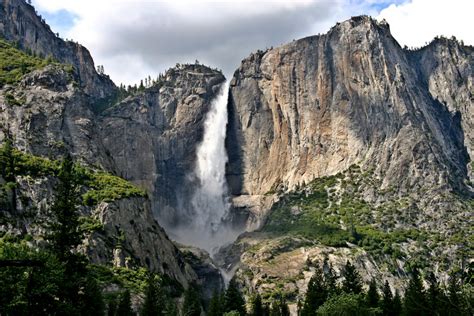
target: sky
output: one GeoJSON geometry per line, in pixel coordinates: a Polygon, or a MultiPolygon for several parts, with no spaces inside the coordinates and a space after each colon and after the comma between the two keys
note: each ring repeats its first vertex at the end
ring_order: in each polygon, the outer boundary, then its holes
{"type": "Polygon", "coordinates": [[[471,15],[474,10],[474,0],[255,0],[33,0],[33,4],[54,31],[59,33],[62,38],[77,41],[89,49],[97,65],[102,65],[115,83],[133,84],[150,75],[154,77],[178,63],[199,62],[222,70],[229,78],[243,59],[256,50],[279,46],[298,38],[327,32],[335,23],[360,14],[370,15],[380,20],[384,18],[390,25],[393,35],[402,46],[421,47],[438,35],[455,36],[466,44],[474,45],[474,20],[471,15]]]}

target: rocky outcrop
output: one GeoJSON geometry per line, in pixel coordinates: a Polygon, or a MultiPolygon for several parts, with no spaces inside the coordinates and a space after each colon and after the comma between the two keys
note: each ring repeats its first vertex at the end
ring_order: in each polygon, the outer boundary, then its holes
{"type": "MultiPolygon", "coordinates": [[[[13,137],[14,147],[22,151],[38,156],[57,159],[69,153],[77,161],[87,166],[108,171],[132,181],[148,192],[150,199],[140,198],[129,198],[101,204],[95,208],[84,208],[82,212],[97,219],[103,226],[102,233],[95,233],[88,239],[84,250],[94,262],[122,266],[145,266],[156,272],[166,274],[186,287],[189,283],[198,281],[200,277],[185,260],[154,218],[154,214],[177,214],[181,201],[186,201],[186,191],[189,187],[186,177],[193,168],[195,149],[201,138],[203,118],[213,97],[225,79],[220,72],[201,65],[186,65],[169,70],[159,82],[109,106],[109,110],[99,115],[96,110],[115,96],[116,87],[107,77],[96,73],[93,61],[86,49],[72,42],[65,42],[55,35],[26,2],[17,0],[0,2],[0,35],[11,41],[16,41],[20,48],[33,51],[36,55],[51,56],[63,63],[74,65],[74,71],[55,63],[29,73],[16,83],[4,85],[0,90],[0,141],[8,134],[13,137]],[[175,189],[183,188],[183,195],[175,189]]],[[[41,227],[24,218],[22,214],[29,214],[39,208],[43,211],[47,209],[54,190],[49,177],[36,185],[26,181],[21,194],[23,201],[17,200],[20,214],[0,214],[10,219],[19,216],[14,225],[2,226],[2,231],[39,235],[41,227]]],[[[206,276],[221,280],[220,274],[209,267],[206,276]]],[[[206,271],[207,263],[203,262],[199,268],[206,271]]]]}
{"type": "Polygon", "coordinates": [[[30,50],[38,55],[45,57],[49,56],[57,60],[62,63],[73,65],[79,77],[79,82],[85,93],[92,97],[97,101],[102,100],[102,102],[116,95],[117,89],[108,76],[96,72],[93,60],[88,50],[81,45],[72,41],[64,41],[55,34],[46,23],[35,11],[34,7],[21,0],[2,0],[0,3],[0,36],[10,41],[18,43],[19,47],[30,50]]]}
{"type": "Polygon", "coordinates": [[[304,38],[278,48],[257,52],[244,60],[232,79],[229,102],[229,120],[227,146],[229,154],[228,179],[232,193],[237,196],[245,195],[254,196],[289,190],[318,177],[339,173],[355,163],[374,170],[377,177],[382,180],[381,189],[395,187],[399,195],[427,190],[434,193],[424,195],[428,200],[440,192],[452,190],[466,191],[467,168],[469,157],[465,145],[469,148],[472,128],[472,48],[453,43],[442,45],[436,42],[418,52],[403,50],[390,33],[388,24],[363,16],[337,24],[327,34],[304,38]]]}
{"type": "Polygon", "coordinates": [[[212,100],[225,79],[220,72],[201,65],[184,65],[177,68],[170,69],[156,85],[135,96],[129,97],[103,113],[99,122],[101,138],[105,149],[111,155],[117,173],[147,189],[152,197],[153,207],[161,223],[171,230],[179,222],[189,218],[185,214],[193,190],[189,176],[193,171],[197,145],[201,142],[203,131],[203,121],[212,100]]]}
{"type": "MultiPolygon", "coordinates": [[[[3,139],[6,131],[13,137],[15,147],[38,156],[57,158],[69,153],[86,165],[112,168],[113,162],[104,151],[100,139],[94,115],[89,109],[87,96],[75,85],[74,78],[60,66],[49,66],[44,69],[28,74],[16,87],[4,86],[0,94],[0,123],[3,139]],[[15,98],[23,100],[21,105],[13,106],[5,100],[5,95],[11,95],[15,98]]],[[[154,219],[149,199],[136,197],[99,204],[96,208],[82,207],[80,212],[97,220],[104,228],[87,239],[84,249],[93,262],[103,264],[113,264],[119,266],[144,266],[153,271],[165,274],[185,286],[197,279],[197,275],[189,264],[185,262],[179,251],[169,239],[164,231],[154,219]]],[[[2,219],[7,218],[10,224],[6,225],[2,221],[2,231],[40,236],[43,232],[43,225],[48,207],[51,203],[55,184],[55,179],[47,176],[39,179],[23,178],[18,179],[19,186],[15,211],[11,214],[2,209],[2,219]]]]}
{"type": "MultiPolygon", "coordinates": [[[[437,100],[448,108],[452,115],[460,118],[463,133],[464,143],[470,156],[472,162],[474,155],[474,82],[473,74],[474,70],[474,47],[464,46],[455,39],[437,38],[428,45],[409,54],[413,65],[417,65],[422,84],[429,89],[430,94],[437,100]]],[[[471,180],[472,178],[472,167],[471,169],[471,180]]]]}

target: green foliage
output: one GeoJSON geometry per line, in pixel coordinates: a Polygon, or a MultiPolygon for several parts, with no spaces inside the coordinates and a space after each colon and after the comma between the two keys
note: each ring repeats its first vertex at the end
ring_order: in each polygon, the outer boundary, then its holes
{"type": "Polygon", "coordinates": [[[224,312],[236,311],[242,316],[246,315],[245,301],[239,289],[234,277],[229,283],[228,287],[225,293],[224,300],[224,312]]]}
{"type": "Polygon", "coordinates": [[[344,279],[342,283],[342,290],[347,293],[351,293],[358,294],[362,292],[362,280],[360,275],[356,268],[348,261],[347,262],[343,270],[343,271],[342,275],[344,279]]]}
{"type": "Polygon", "coordinates": [[[76,260],[74,251],[82,241],[83,235],[79,227],[79,216],[77,211],[77,207],[79,203],[79,189],[76,172],[71,157],[66,157],[62,162],[58,174],[58,178],[59,182],[56,188],[56,195],[51,210],[48,236],[47,237],[54,252],[59,258],[65,260],[68,264],[70,260],[76,260]]]}
{"type": "Polygon", "coordinates": [[[393,295],[389,284],[388,281],[385,281],[383,289],[382,298],[380,305],[383,315],[391,316],[391,315],[395,316],[393,305],[393,295]]]}
{"type": "MultiPolygon", "coordinates": [[[[85,205],[92,206],[104,201],[108,202],[124,198],[135,197],[142,197],[147,196],[145,192],[131,183],[121,178],[102,171],[95,171],[75,164],[72,171],[75,177],[75,181],[79,184],[88,188],[87,192],[82,195],[82,200],[85,205]]],[[[48,176],[58,176],[60,169],[60,161],[49,159],[28,154],[12,148],[11,141],[6,141],[4,145],[0,148],[0,171],[5,180],[11,179],[15,179],[14,175],[23,176],[39,177],[48,176]]]]}
{"type": "Polygon", "coordinates": [[[147,269],[141,267],[137,268],[115,267],[100,265],[91,265],[91,269],[94,276],[102,285],[115,284],[119,285],[119,286],[130,290],[135,293],[144,293],[148,286],[148,282],[150,275],[147,269]]]}
{"type": "Polygon", "coordinates": [[[357,316],[376,315],[378,314],[377,310],[372,310],[365,306],[363,296],[357,294],[351,293],[345,293],[332,297],[318,308],[316,315],[327,316],[357,316]]]}
{"type": "Polygon", "coordinates": [[[13,150],[14,162],[15,170],[14,171],[16,175],[27,175],[32,177],[53,176],[57,176],[59,172],[61,165],[60,161],[52,160],[24,153],[15,149],[13,150]]]}
{"type": "Polygon", "coordinates": [[[82,216],[78,218],[79,222],[79,230],[87,234],[99,231],[103,231],[104,227],[104,226],[100,221],[100,220],[94,217],[90,216],[82,216]]]}
{"type": "Polygon", "coordinates": [[[127,289],[121,295],[116,314],[118,316],[134,316],[134,314],[131,305],[131,295],[129,290],[127,289]]]}
{"type": "Polygon", "coordinates": [[[316,315],[316,311],[320,306],[324,304],[328,297],[328,289],[326,286],[322,270],[318,264],[315,268],[315,272],[308,283],[308,287],[304,303],[301,312],[301,316],[307,316],[316,315]]]}
{"type": "Polygon", "coordinates": [[[217,292],[214,292],[209,304],[207,312],[207,316],[222,316],[224,312],[223,308],[224,302],[224,296],[217,292]]]}
{"type": "MultiPolygon", "coordinates": [[[[349,243],[356,244],[364,249],[377,259],[390,255],[394,260],[405,256],[399,245],[411,240],[423,243],[434,234],[420,229],[400,228],[394,225],[398,221],[392,216],[410,205],[410,200],[395,200],[389,196],[384,203],[376,206],[365,201],[363,193],[365,189],[370,188],[377,191],[380,196],[390,193],[393,188],[385,190],[378,190],[377,180],[370,170],[362,172],[359,167],[354,165],[345,171],[336,175],[318,178],[303,187],[289,193],[282,194],[278,202],[274,204],[264,225],[262,231],[281,236],[287,235],[303,237],[307,240],[321,243],[325,245],[338,247],[345,246],[349,243]]],[[[428,250],[423,248],[419,251],[420,263],[424,262],[423,258],[428,250]]]]}
{"type": "Polygon", "coordinates": [[[24,315],[33,314],[33,310],[43,310],[52,314],[57,310],[62,309],[61,303],[54,298],[59,294],[62,279],[64,272],[64,265],[54,256],[44,251],[38,251],[28,246],[26,242],[22,241],[9,241],[6,237],[0,238],[0,261],[17,260],[19,261],[24,260],[29,261],[33,264],[23,267],[4,267],[0,268],[0,314],[5,315],[24,315]]]}
{"type": "Polygon", "coordinates": [[[24,75],[34,70],[43,68],[50,63],[52,63],[52,61],[45,60],[40,58],[29,55],[13,46],[12,44],[0,38],[0,87],[6,84],[13,84],[21,80],[24,75]]]}
{"type": "Polygon", "coordinates": [[[86,185],[91,189],[83,195],[83,200],[85,205],[94,205],[103,202],[108,202],[124,198],[135,197],[142,197],[147,196],[145,192],[129,182],[119,177],[103,172],[94,172],[96,173],[86,172],[86,185]]]}
{"type": "Polygon", "coordinates": [[[372,279],[370,283],[369,284],[369,288],[367,292],[366,298],[367,304],[370,307],[377,307],[379,302],[379,295],[377,289],[377,285],[375,279],[372,279]]]}
{"type": "Polygon", "coordinates": [[[164,315],[166,304],[166,299],[162,289],[159,284],[160,279],[155,276],[151,276],[148,280],[147,287],[145,294],[145,300],[140,315],[145,316],[155,316],[164,315]]]}
{"type": "Polygon", "coordinates": [[[189,288],[185,291],[183,307],[182,314],[184,316],[200,316],[201,314],[201,310],[202,310],[199,291],[194,287],[196,286],[189,286],[189,288]]]}
{"type": "Polygon", "coordinates": [[[404,315],[410,316],[411,315],[428,315],[430,310],[427,310],[427,307],[424,290],[421,277],[419,273],[418,269],[415,268],[412,273],[408,286],[405,293],[404,302],[404,315]]]}
{"type": "Polygon", "coordinates": [[[7,104],[11,106],[21,106],[25,104],[26,100],[24,96],[18,99],[11,93],[7,92],[6,91],[4,95],[6,103],[7,104]]]}
{"type": "Polygon", "coordinates": [[[262,300],[260,294],[257,293],[252,299],[251,304],[251,311],[250,315],[253,316],[264,316],[264,308],[262,300]]]}
{"type": "Polygon", "coordinates": [[[281,295],[271,303],[270,316],[288,316],[290,315],[289,308],[284,297],[281,295]]]}

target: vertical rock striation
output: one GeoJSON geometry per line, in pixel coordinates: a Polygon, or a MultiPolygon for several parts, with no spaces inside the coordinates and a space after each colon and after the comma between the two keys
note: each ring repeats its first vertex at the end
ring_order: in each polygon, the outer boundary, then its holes
{"type": "Polygon", "coordinates": [[[88,50],[78,43],[71,41],[64,41],[53,32],[43,19],[37,16],[34,7],[21,0],[2,0],[0,3],[0,35],[9,41],[16,42],[21,48],[30,50],[35,53],[44,57],[50,56],[60,62],[73,65],[80,79],[80,84],[86,94],[92,97],[95,101],[106,100],[114,96],[117,92],[117,88],[108,76],[96,72],[93,60],[88,50]]]}
{"type": "Polygon", "coordinates": [[[235,73],[230,87],[229,120],[227,146],[229,152],[228,181],[233,194],[237,196],[259,196],[281,190],[289,189],[318,177],[335,174],[355,164],[374,169],[375,173],[382,181],[382,189],[394,186],[399,194],[427,190],[434,192],[454,189],[464,191],[469,157],[465,145],[471,153],[473,76],[472,49],[450,41],[435,41],[427,47],[415,52],[402,49],[390,33],[388,23],[380,23],[363,15],[337,24],[327,34],[304,38],[278,48],[258,52],[245,59],[235,73]]]}

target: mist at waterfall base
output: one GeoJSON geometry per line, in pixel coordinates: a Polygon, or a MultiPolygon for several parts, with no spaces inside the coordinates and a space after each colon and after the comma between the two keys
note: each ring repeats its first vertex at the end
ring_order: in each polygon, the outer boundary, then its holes
{"type": "Polygon", "coordinates": [[[190,175],[190,182],[195,184],[195,189],[192,195],[190,207],[186,215],[187,219],[182,221],[187,224],[174,227],[172,237],[182,244],[195,246],[206,250],[213,256],[221,247],[234,241],[242,231],[233,227],[230,221],[230,205],[225,174],[225,169],[228,159],[225,147],[225,143],[227,120],[227,107],[229,84],[227,82],[221,85],[219,93],[212,102],[205,118],[203,139],[196,150],[196,162],[193,174],[190,175]]]}

